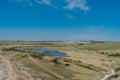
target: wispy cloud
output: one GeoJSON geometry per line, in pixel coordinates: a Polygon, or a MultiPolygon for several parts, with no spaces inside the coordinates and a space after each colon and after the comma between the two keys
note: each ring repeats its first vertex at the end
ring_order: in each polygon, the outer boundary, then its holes
{"type": "Polygon", "coordinates": [[[35,0],[36,3],[41,4],[42,4],[41,1],[42,0],[35,0]]]}
{"type": "MultiPolygon", "coordinates": [[[[87,5],[87,1],[85,0],[62,0],[63,3],[65,3],[65,5],[60,7],[63,8],[65,10],[69,9],[67,10],[73,10],[78,8],[79,9],[85,11],[87,11],[91,8],[87,5]]],[[[57,0],[53,1],[54,0],[9,0],[11,3],[11,1],[22,2],[27,3],[31,5],[34,3],[45,4],[51,6],[57,7],[59,5],[57,5],[53,6],[55,5],[51,2],[55,2],[56,1],[58,3],[59,3],[60,0],[57,1],[57,0]]]]}
{"type": "Polygon", "coordinates": [[[27,4],[30,6],[33,6],[32,0],[9,0],[9,2],[14,2],[27,4]]]}
{"type": "Polygon", "coordinates": [[[36,3],[40,4],[44,3],[42,4],[51,5],[52,5],[51,0],[34,0],[36,3]]]}
{"type": "Polygon", "coordinates": [[[52,5],[51,0],[10,0],[8,1],[12,2],[25,3],[29,4],[31,7],[34,3],[43,4],[50,5],[51,6],[52,5]]]}
{"type": "Polygon", "coordinates": [[[66,13],[68,14],[64,14],[64,16],[67,16],[65,17],[71,20],[75,19],[73,17],[73,15],[66,13]]]}
{"type": "Polygon", "coordinates": [[[78,8],[82,10],[87,11],[91,8],[87,6],[87,1],[85,0],[66,0],[64,1],[68,4],[62,8],[65,9],[67,9],[72,10],[78,8]]]}
{"type": "Polygon", "coordinates": [[[42,3],[49,5],[53,5],[52,4],[50,0],[42,0],[42,3]]]}
{"type": "Polygon", "coordinates": [[[59,7],[59,10],[63,10],[64,12],[62,13],[63,15],[64,16],[69,19],[72,20],[74,19],[74,16],[71,14],[65,12],[67,10],[69,10],[71,12],[75,12],[76,10],[74,9],[78,9],[81,10],[85,12],[87,12],[90,8],[87,4],[87,0],[10,0],[8,1],[13,2],[17,3],[15,2],[22,4],[24,6],[28,5],[31,6],[35,6],[37,4],[38,5],[42,5],[51,6],[53,8],[57,8],[58,9],[59,7]]]}

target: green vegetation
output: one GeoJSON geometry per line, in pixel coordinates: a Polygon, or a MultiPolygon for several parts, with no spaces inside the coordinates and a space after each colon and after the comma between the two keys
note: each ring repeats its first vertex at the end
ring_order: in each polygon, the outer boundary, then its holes
{"type": "Polygon", "coordinates": [[[90,45],[78,47],[79,49],[86,50],[98,51],[103,50],[113,50],[120,49],[120,42],[106,42],[108,43],[96,44],[90,45]]]}
{"type": "Polygon", "coordinates": [[[2,48],[2,51],[14,51],[14,48],[2,48]]]}
{"type": "Polygon", "coordinates": [[[31,53],[30,52],[30,56],[35,57],[33,58],[43,59],[44,55],[43,54],[31,53]]]}
{"type": "Polygon", "coordinates": [[[120,57],[120,53],[116,53],[114,54],[110,54],[107,56],[112,57],[120,57]]]}
{"type": "Polygon", "coordinates": [[[119,76],[120,75],[116,74],[111,76],[107,79],[110,80],[114,78],[115,79],[119,77],[119,76]]]}

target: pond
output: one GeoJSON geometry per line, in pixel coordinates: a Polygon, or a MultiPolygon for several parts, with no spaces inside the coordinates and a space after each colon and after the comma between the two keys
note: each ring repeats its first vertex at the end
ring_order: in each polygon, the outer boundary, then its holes
{"type": "Polygon", "coordinates": [[[55,56],[66,57],[67,55],[68,54],[55,50],[53,50],[45,48],[35,48],[30,51],[40,54],[44,54],[46,56],[55,56]]]}
{"type": "MultiPolygon", "coordinates": [[[[44,48],[34,48],[30,50],[27,50],[27,52],[33,52],[39,54],[45,54],[43,55],[53,57],[57,56],[62,57],[66,57],[68,55],[65,53],[61,52],[57,50],[55,50],[44,48]]],[[[24,51],[22,50],[26,51],[22,48],[16,48],[16,50],[19,50],[24,51]]]]}

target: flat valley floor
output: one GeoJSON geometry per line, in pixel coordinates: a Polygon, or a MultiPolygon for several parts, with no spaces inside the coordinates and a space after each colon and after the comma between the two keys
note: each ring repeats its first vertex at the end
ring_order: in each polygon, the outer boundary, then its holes
{"type": "MultiPolygon", "coordinates": [[[[87,42],[81,45],[81,43],[79,42],[0,42],[1,46],[0,47],[0,80],[120,80],[120,42],[112,42],[96,43],[94,44],[92,43],[88,45],[87,42]],[[53,50],[56,50],[60,52],[66,53],[68,55],[65,57],[51,57],[35,53],[31,52],[28,51],[34,48],[45,48],[53,50]],[[15,50],[15,48],[21,48],[25,50],[15,50]]],[[[43,54],[49,54],[51,53],[47,52],[43,54]]]]}

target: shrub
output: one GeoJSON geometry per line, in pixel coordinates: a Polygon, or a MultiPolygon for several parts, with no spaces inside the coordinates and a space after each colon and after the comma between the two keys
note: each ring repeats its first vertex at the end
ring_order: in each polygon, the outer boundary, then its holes
{"type": "Polygon", "coordinates": [[[63,62],[62,58],[58,57],[57,57],[52,60],[51,61],[56,64],[63,64],[63,62]]]}
{"type": "Polygon", "coordinates": [[[67,64],[64,65],[67,66],[67,67],[71,65],[67,63],[67,64]]]}
{"type": "Polygon", "coordinates": [[[105,54],[105,52],[100,52],[100,54],[105,54]]]}
{"type": "Polygon", "coordinates": [[[114,54],[111,54],[107,56],[111,57],[113,56],[114,57],[120,57],[120,54],[118,53],[114,54]]]}
{"type": "Polygon", "coordinates": [[[35,58],[43,59],[44,55],[42,54],[32,53],[29,55],[35,58]]]}
{"type": "Polygon", "coordinates": [[[2,51],[13,51],[15,49],[13,48],[2,48],[2,51]]]}

